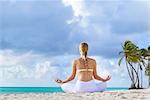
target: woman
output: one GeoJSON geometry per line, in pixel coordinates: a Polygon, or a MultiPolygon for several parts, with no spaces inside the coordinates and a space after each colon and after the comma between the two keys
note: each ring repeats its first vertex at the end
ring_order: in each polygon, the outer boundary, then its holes
{"type": "Polygon", "coordinates": [[[55,80],[56,82],[61,84],[61,87],[63,91],[68,92],[75,92],[73,93],[82,92],[91,92],[104,91],[106,88],[106,81],[110,80],[110,76],[106,76],[108,77],[105,79],[97,75],[96,66],[96,61],[94,59],[87,57],[88,48],[88,44],[84,42],[82,44],[81,42],[79,48],[81,57],[75,60],[74,61],[71,76],[70,74],[69,78],[63,81],[59,79],[55,80]],[[68,83],[70,81],[74,79],[77,73],[78,77],[78,81],[74,84],[68,83]]]}

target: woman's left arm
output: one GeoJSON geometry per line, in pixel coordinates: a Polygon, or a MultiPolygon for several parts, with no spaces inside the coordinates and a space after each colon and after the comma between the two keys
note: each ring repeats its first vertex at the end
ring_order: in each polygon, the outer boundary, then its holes
{"type": "Polygon", "coordinates": [[[63,81],[62,82],[62,83],[66,83],[74,79],[76,75],[76,60],[73,61],[73,66],[71,74],[68,78],[69,79],[67,79],[63,81]]]}
{"type": "Polygon", "coordinates": [[[109,77],[108,75],[106,79],[105,79],[101,77],[97,74],[96,65],[96,61],[94,59],[94,64],[93,68],[94,66],[93,71],[93,75],[95,79],[105,82],[111,79],[110,75],[109,77]]]}

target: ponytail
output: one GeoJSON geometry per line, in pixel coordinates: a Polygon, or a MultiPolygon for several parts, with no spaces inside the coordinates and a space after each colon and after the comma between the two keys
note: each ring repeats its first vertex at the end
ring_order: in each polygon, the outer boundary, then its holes
{"type": "Polygon", "coordinates": [[[80,49],[83,53],[86,61],[88,49],[88,44],[84,42],[83,42],[81,43],[80,44],[80,49]]]}
{"type": "Polygon", "coordinates": [[[87,51],[86,50],[84,57],[85,55],[85,61],[87,56],[87,51]]]}

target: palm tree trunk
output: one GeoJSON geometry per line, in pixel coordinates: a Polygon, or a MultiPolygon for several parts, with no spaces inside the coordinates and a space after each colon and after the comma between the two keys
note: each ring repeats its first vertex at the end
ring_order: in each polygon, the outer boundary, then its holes
{"type": "Polygon", "coordinates": [[[130,78],[132,82],[132,83],[129,89],[132,89],[136,87],[133,79],[134,75],[133,77],[130,71],[132,70],[132,68],[130,69],[129,70],[130,66],[129,68],[127,61],[126,63],[126,67],[130,78]]]}
{"type": "Polygon", "coordinates": [[[136,88],[136,84],[135,80],[134,71],[132,67],[131,70],[131,74],[133,81],[133,83],[132,83],[130,88],[136,88]]]}
{"type": "Polygon", "coordinates": [[[150,87],[150,75],[149,77],[149,89],[150,87]]]}
{"type": "Polygon", "coordinates": [[[140,88],[139,82],[140,84],[139,76],[138,72],[137,72],[131,63],[129,61],[129,64],[135,73],[136,79],[137,80],[133,83],[138,85],[134,88],[140,89],[138,88],[140,88]]]}
{"type": "Polygon", "coordinates": [[[132,78],[135,82],[135,79],[133,69],[131,69],[131,72],[132,78]]]}
{"type": "Polygon", "coordinates": [[[141,88],[143,88],[143,81],[142,70],[140,70],[141,72],[141,88]]]}

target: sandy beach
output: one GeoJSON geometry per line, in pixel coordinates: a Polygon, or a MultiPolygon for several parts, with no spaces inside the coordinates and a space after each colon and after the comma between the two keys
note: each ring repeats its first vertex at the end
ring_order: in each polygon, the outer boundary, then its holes
{"type": "Polygon", "coordinates": [[[19,93],[15,94],[17,93],[11,94],[0,94],[0,100],[150,100],[150,89],[144,89],[142,90],[124,90],[108,91],[103,92],[87,93],[19,93]]]}

